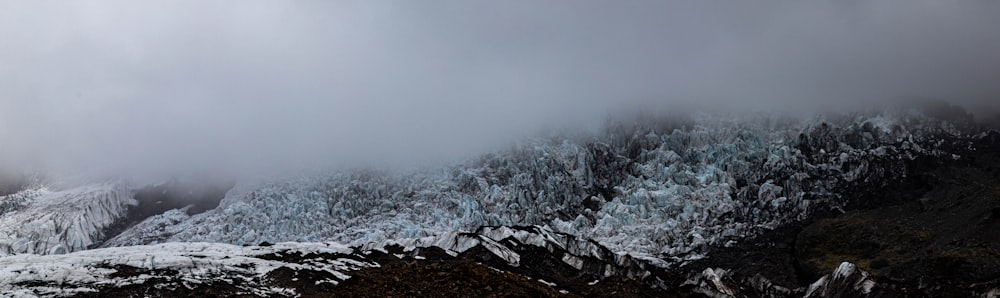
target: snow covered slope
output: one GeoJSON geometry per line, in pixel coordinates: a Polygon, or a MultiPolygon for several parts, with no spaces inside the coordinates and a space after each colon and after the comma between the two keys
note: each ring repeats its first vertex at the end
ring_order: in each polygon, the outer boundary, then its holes
{"type": "Polygon", "coordinates": [[[646,281],[648,285],[664,288],[663,281],[646,269],[654,267],[649,262],[615,254],[598,244],[538,227],[485,227],[474,233],[448,233],[440,236],[375,243],[353,248],[330,242],[284,243],[260,246],[238,246],[214,243],[169,243],[156,245],[103,248],[58,255],[22,254],[0,257],[0,292],[27,296],[44,295],[66,296],[104,291],[126,291],[117,293],[153,293],[190,290],[203,294],[218,290],[226,295],[295,296],[304,291],[323,290],[349,279],[353,270],[401,261],[418,262],[472,261],[491,268],[545,281],[551,287],[580,290],[612,277],[623,277],[646,281]],[[522,261],[521,256],[531,259],[522,261]]]}
{"type": "Polygon", "coordinates": [[[283,243],[265,247],[245,247],[213,243],[170,243],[151,246],[144,246],[98,249],[59,255],[44,255],[22,254],[4,257],[0,257],[0,291],[6,295],[41,296],[67,296],[83,293],[95,292],[102,288],[119,288],[150,283],[178,287],[182,284],[195,284],[225,283],[235,285],[228,294],[235,295],[241,293],[262,296],[292,296],[295,291],[285,288],[268,286],[266,276],[279,268],[294,270],[309,270],[330,274],[314,281],[317,285],[325,283],[334,285],[349,277],[343,273],[365,266],[377,266],[372,263],[345,256],[353,251],[349,248],[332,243],[283,243]],[[292,262],[277,260],[283,254],[313,256],[308,262],[292,262]]]}
{"type": "Polygon", "coordinates": [[[539,139],[459,165],[404,174],[364,170],[271,183],[241,196],[228,196],[217,209],[193,216],[175,212],[153,217],[105,243],[109,246],[198,241],[253,245],[264,242],[303,241],[335,241],[355,245],[394,239],[424,237],[458,231],[473,231],[482,226],[538,225],[597,241],[618,252],[665,259],[671,262],[701,258],[707,246],[727,243],[783,223],[800,220],[818,210],[840,209],[848,202],[841,191],[906,175],[907,163],[924,155],[957,158],[970,139],[956,123],[929,117],[911,110],[810,118],[799,118],[766,114],[734,115],[698,115],[685,120],[651,118],[632,123],[610,123],[603,134],[590,137],[539,139]]]}
{"type": "MultiPolygon", "coordinates": [[[[0,292],[6,295],[29,297],[44,296],[79,296],[86,297],[125,296],[196,295],[287,297],[311,296],[336,297],[346,295],[337,286],[350,280],[360,270],[405,264],[410,275],[432,266],[457,266],[473,263],[490,271],[516,276],[523,282],[540,283],[563,295],[578,296],[610,295],[627,287],[647,287],[643,296],[685,293],[706,295],[712,297],[868,297],[882,286],[868,274],[851,263],[844,263],[833,272],[822,277],[808,286],[791,289],[775,285],[759,275],[747,280],[736,280],[729,269],[709,268],[684,278],[682,273],[665,271],[653,260],[614,253],[600,244],[536,226],[520,227],[483,227],[473,233],[448,233],[438,236],[392,240],[355,247],[348,247],[330,242],[284,243],[246,246],[212,243],[176,243],[95,249],[59,255],[41,255],[23,254],[0,257],[0,292]]],[[[423,279],[428,281],[441,278],[446,270],[423,279]]],[[[380,280],[399,280],[400,276],[379,276],[380,280]]]]}

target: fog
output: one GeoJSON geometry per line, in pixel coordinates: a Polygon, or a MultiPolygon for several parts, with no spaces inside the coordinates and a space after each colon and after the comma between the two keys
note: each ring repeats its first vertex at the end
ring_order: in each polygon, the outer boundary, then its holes
{"type": "Polygon", "coordinates": [[[456,160],[499,147],[546,129],[591,129],[600,125],[606,116],[630,108],[649,106],[664,109],[690,104],[799,112],[865,105],[914,96],[945,99],[983,113],[1000,107],[1000,1],[901,1],[637,1],[2,1],[0,9],[0,157],[8,167],[53,171],[170,172],[221,170],[247,172],[378,164],[410,164],[456,160]]]}

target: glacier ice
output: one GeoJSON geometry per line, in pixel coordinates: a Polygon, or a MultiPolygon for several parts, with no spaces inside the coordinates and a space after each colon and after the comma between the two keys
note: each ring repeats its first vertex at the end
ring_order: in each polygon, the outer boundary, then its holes
{"type": "Polygon", "coordinates": [[[0,216],[0,252],[9,253],[24,253],[61,254],[86,249],[103,238],[104,229],[111,225],[126,212],[129,205],[133,205],[132,191],[123,183],[105,183],[88,185],[64,190],[34,189],[3,197],[0,201],[21,200],[20,207],[8,211],[0,216]]]}
{"type": "Polygon", "coordinates": [[[540,226],[594,240],[617,252],[682,261],[703,257],[708,246],[726,243],[768,228],[798,220],[822,208],[841,208],[847,201],[839,191],[852,185],[905,173],[906,162],[920,156],[953,154],[945,139],[960,142],[971,138],[948,122],[902,110],[817,117],[797,117],[756,113],[726,116],[695,114],[686,121],[649,119],[632,123],[610,123],[600,135],[566,138],[541,138],[455,165],[403,173],[372,170],[346,171],[323,176],[273,181],[235,195],[227,196],[217,209],[191,216],[175,213],[152,217],[104,244],[108,246],[201,241],[241,244],[328,241],[357,245],[391,239],[418,238],[460,231],[473,231],[482,226],[540,226]]]}

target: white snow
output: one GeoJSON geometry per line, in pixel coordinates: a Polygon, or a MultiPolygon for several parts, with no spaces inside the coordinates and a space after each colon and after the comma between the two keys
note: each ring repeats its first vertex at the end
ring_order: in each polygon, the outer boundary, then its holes
{"type": "MultiPolygon", "coordinates": [[[[43,295],[67,295],[80,291],[92,291],[92,286],[119,286],[140,283],[154,276],[146,274],[130,277],[112,277],[116,270],[111,266],[119,265],[158,270],[167,269],[177,271],[178,278],[197,283],[219,279],[261,276],[279,267],[327,271],[342,279],[349,278],[348,272],[374,264],[344,258],[340,259],[292,263],[262,259],[258,256],[279,253],[299,253],[348,254],[352,252],[351,248],[335,243],[280,243],[267,247],[247,247],[215,243],[168,243],[159,245],[104,248],[57,255],[22,254],[0,257],[0,292],[8,293],[39,289],[43,295]],[[38,284],[60,285],[56,287],[22,285],[17,283],[29,281],[38,284]]],[[[259,291],[265,287],[251,287],[247,289],[259,291]]],[[[275,288],[280,293],[289,289],[275,288]]],[[[332,280],[326,282],[337,283],[332,280]]]]}
{"type": "Polygon", "coordinates": [[[557,284],[550,282],[548,282],[542,279],[538,279],[537,281],[550,287],[556,287],[557,285],[557,284]]]}

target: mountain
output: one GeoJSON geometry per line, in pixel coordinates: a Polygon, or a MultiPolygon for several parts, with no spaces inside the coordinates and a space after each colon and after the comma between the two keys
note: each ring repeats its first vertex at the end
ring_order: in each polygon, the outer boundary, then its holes
{"type": "MultiPolygon", "coordinates": [[[[720,115],[700,113],[679,117],[641,117],[631,121],[611,121],[596,135],[539,138],[459,164],[406,172],[363,169],[249,185],[227,182],[138,185],[118,181],[57,190],[40,184],[0,198],[0,251],[6,268],[0,282],[19,293],[86,295],[92,291],[136,295],[183,289],[197,293],[261,295],[323,295],[298,282],[280,280],[281,268],[312,270],[298,281],[331,282],[329,291],[351,288],[379,292],[370,286],[385,284],[379,273],[429,270],[458,283],[424,295],[478,291],[485,285],[455,272],[464,272],[523,290],[530,296],[573,295],[614,295],[614,288],[629,289],[627,295],[819,297],[916,294],[887,267],[861,254],[890,254],[883,248],[916,249],[922,245],[897,245],[894,238],[874,237],[841,244],[817,241],[825,236],[858,230],[814,228],[852,213],[920,202],[947,209],[956,197],[941,180],[946,168],[998,176],[988,168],[1000,164],[988,157],[1000,146],[996,133],[967,119],[910,109],[891,109],[871,112],[804,117],[758,113],[720,115]],[[852,246],[865,241],[878,248],[849,253],[820,247],[852,246]],[[338,247],[306,259],[287,257],[315,247],[338,247]],[[166,260],[190,259],[193,265],[160,261],[160,267],[144,264],[153,257],[166,260]],[[154,290],[144,275],[166,286],[154,290]],[[355,264],[332,271],[329,266],[345,262],[355,264]],[[920,197],[935,191],[939,200],[920,197]],[[25,270],[44,273],[19,277],[25,270]],[[215,256],[194,251],[212,251],[215,256]]],[[[972,294],[990,293],[995,266],[973,266],[978,286],[962,288],[972,294]]],[[[920,291],[949,293],[963,287],[948,278],[946,282],[920,291]]],[[[996,261],[991,248],[971,251],[979,259],[957,256],[962,261],[996,261]]],[[[417,285],[427,281],[418,276],[407,281],[417,285]]],[[[961,216],[981,216],[971,210],[961,216]]]]}

